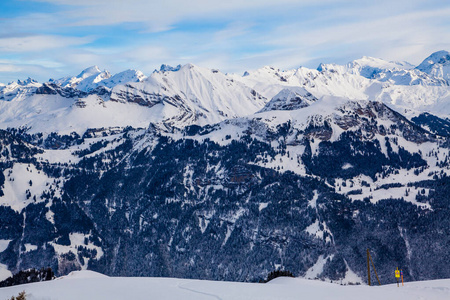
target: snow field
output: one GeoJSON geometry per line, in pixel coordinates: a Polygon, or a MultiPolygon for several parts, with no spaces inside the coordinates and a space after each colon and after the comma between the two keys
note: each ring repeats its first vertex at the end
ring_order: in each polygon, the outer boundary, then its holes
{"type": "Polygon", "coordinates": [[[12,276],[13,276],[13,275],[8,269],[7,265],[1,264],[0,265],[0,280],[4,280],[12,276]]]}
{"type": "Polygon", "coordinates": [[[45,200],[40,198],[43,192],[53,188],[55,189],[55,194],[59,196],[59,189],[56,188],[54,183],[57,179],[47,177],[44,172],[36,169],[34,165],[31,164],[15,163],[12,168],[7,169],[4,171],[5,181],[3,189],[4,195],[0,197],[0,205],[7,206],[19,212],[28,205],[36,200],[36,202],[41,202],[45,200]]]}
{"type": "Polygon", "coordinates": [[[70,245],[60,245],[54,242],[49,243],[55,248],[53,249],[59,254],[60,258],[62,254],[66,254],[72,252],[76,257],[77,262],[82,270],[86,270],[89,262],[91,258],[83,257],[83,261],[80,260],[77,254],[78,252],[78,247],[81,246],[89,250],[96,250],[96,256],[92,258],[97,260],[101,258],[104,254],[102,248],[94,245],[93,243],[89,242],[86,245],[85,240],[89,238],[91,234],[74,233],[70,233],[69,236],[70,241],[70,245]]]}
{"type": "Polygon", "coordinates": [[[399,287],[395,284],[380,286],[368,286],[364,285],[346,286],[319,281],[282,277],[265,284],[209,281],[168,278],[143,278],[109,277],[90,271],[78,271],[53,281],[16,286],[0,289],[0,298],[7,299],[25,290],[29,300],[77,300],[81,299],[112,300],[134,299],[189,300],[209,300],[213,299],[226,300],[285,300],[304,299],[327,300],[378,300],[382,299],[389,300],[405,299],[412,300],[447,300],[450,293],[450,280],[441,280],[406,283],[404,287],[399,287]]]}

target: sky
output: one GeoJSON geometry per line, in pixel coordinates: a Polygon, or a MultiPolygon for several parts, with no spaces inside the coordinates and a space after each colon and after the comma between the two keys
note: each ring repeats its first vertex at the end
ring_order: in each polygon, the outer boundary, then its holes
{"type": "Polygon", "coordinates": [[[239,74],[268,65],[283,69],[292,69],[301,66],[315,68],[321,63],[333,63],[344,64],[366,55],[387,60],[407,61],[416,65],[433,52],[440,50],[450,50],[450,1],[446,0],[291,0],[188,0],[1,0],[0,5],[0,82],[6,83],[15,80],[31,77],[41,82],[54,78],[76,75],[89,66],[96,65],[101,69],[108,69],[112,74],[128,69],[138,69],[148,75],[162,64],[174,65],[192,63],[201,66],[239,74]]]}

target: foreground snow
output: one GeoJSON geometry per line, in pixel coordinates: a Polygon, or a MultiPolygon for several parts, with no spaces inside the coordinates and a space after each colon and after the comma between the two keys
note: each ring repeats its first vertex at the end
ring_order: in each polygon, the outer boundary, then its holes
{"type": "Polygon", "coordinates": [[[16,295],[21,291],[25,290],[29,300],[40,299],[78,299],[119,299],[182,299],[187,300],[218,299],[249,300],[256,299],[260,300],[269,299],[331,299],[336,300],[343,299],[347,300],[374,299],[406,299],[410,300],[419,299],[431,299],[436,300],[449,298],[450,292],[450,279],[441,280],[406,283],[404,287],[399,288],[395,285],[386,285],[381,287],[357,286],[345,286],[317,281],[293,278],[278,278],[266,284],[207,281],[166,278],[138,278],[110,277],[90,271],[79,271],[53,281],[40,283],[30,284],[0,289],[0,299],[9,299],[12,295],[16,295]]]}

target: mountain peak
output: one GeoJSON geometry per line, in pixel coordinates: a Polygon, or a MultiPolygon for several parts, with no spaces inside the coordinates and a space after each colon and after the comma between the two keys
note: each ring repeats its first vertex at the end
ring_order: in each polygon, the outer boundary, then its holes
{"type": "Polygon", "coordinates": [[[197,66],[192,63],[188,63],[186,64],[182,66],[181,65],[181,69],[191,69],[196,67],[197,66]]]}
{"type": "Polygon", "coordinates": [[[102,72],[101,71],[98,67],[99,66],[94,65],[94,66],[89,67],[83,70],[77,77],[80,78],[86,78],[95,75],[102,72]]]}
{"type": "Polygon", "coordinates": [[[324,70],[326,67],[327,66],[323,63],[320,63],[316,69],[316,70],[320,72],[324,71],[324,70]]]}
{"type": "Polygon", "coordinates": [[[352,63],[356,64],[365,65],[370,65],[374,64],[379,65],[384,65],[390,62],[388,62],[382,59],[368,56],[363,56],[362,58],[354,60],[352,63]]]}
{"type": "Polygon", "coordinates": [[[128,70],[123,71],[107,78],[106,79],[99,82],[98,81],[98,85],[100,85],[105,86],[109,88],[113,88],[116,85],[120,84],[124,84],[128,82],[140,82],[146,79],[147,77],[141,71],[132,69],[128,69],[128,70]]]}
{"type": "Polygon", "coordinates": [[[441,50],[433,53],[424,60],[417,68],[418,69],[422,71],[426,72],[430,66],[432,66],[436,64],[441,64],[441,65],[445,64],[450,61],[450,55],[449,51],[441,50]]]}
{"type": "Polygon", "coordinates": [[[421,71],[439,78],[442,78],[446,80],[450,80],[450,52],[443,50],[432,53],[416,68],[421,71]]]}
{"type": "Polygon", "coordinates": [[[38,83],[38,82],[30,77],[26,78],[28,79],[21,81],[23,80],[17,80],[17,84],[24,86],[32,83],[38,83]]]}
{"type": "Polygon", "coordinates": [[[131,76],[136,78],[136,81],[141,81],[145,79],[146,77],[143,72],[139,71],[141,70],[132,69],[128,69],[126,70],[121,72],[114,75],[113,77],[116,76],[126,76],[130,77],[131,76]]]}
{"type": "Polygon", "coordinates": [[[160,68],[160,72],[164,72],[169,71],[175,72],[179,70],[180,70],[181,66],[179,63],[176,67],[169,66],[171,65],[163,64],[162,64],[160,68]]]}

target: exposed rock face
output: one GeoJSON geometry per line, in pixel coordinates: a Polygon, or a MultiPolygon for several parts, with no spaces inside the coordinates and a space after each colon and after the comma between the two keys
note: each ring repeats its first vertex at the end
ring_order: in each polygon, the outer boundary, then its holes
{"type": "Polygon", "coordinates": [[[117,89],[112,92],[110,100],[112,101],[125,103],[129,102],[138,104],[144,106],[151,107],[157,104],[162,103],[164,96],[160,94],[150,93],[144,90],[141,90],[131,85],[126,85],[124,89],[117,89]]]}
{"type": "Polygon", "coordinates": [[[57,94],[63,97],[68,98],[83,97],[87,95],[88,94],[84,92],[79,90],[68,87],[64,88],[56,84],[52,83],[44,83],[41,87],[37,88],[35,92],[38,95],[57,95],[57,94]]]}
{"type": "Polygon", "coordinates": [[[302,108],[309,106],[313,102],[318,100],[312,94],[308,92],[305,89],[299,90],[284,89],[271,99],[261,111],[261,112],[273,110],[294,110],[302,108]]]}

